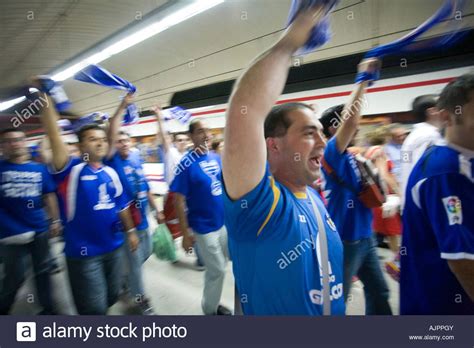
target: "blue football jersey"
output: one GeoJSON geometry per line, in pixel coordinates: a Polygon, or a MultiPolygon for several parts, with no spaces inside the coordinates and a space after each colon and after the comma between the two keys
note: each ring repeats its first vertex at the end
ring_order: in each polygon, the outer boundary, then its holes
{"type": "Polygon", "coordinates": [[[446,146],[435,146],[428,148],[415,166],[409,178],[406,193],[406,202],[403,214],[403,235],[401,253],[400,304],[402,314],[474,314],[474,305],[449,267],[447,260],[474,259],[474,153],[450,144],[446,146]]]}
{"type": "Polygon", "coordinates": [[[129,203],[117,173],[112,168],[105,165],[98,169],[78,158],[71,158],[63,171],[53,173],[54,179],[58,182],[59,192],[62,198],[66,219],[64,235],[65,243],[65,253],[67,257],[77,258],[100,255],[113,251],[122,245],[124,241],[123,229],[120,223],[119,212],[128,207],[129,203]]]}
{"type": "Polygon", "coordinates": [[[26,234],[33,238],[34,233],[43,232],[47,230],[49,226],[44,208],[43,199],[43,195],[50,193],[55,191],[56,187],[52,178],[44,164],[34,162],[30,162],[22,164],[17,164],[6,161],[0,161],[0,239],[5,243],[13,243],[18,242],[27,236],[19,237],[19,235],[26,234]]]}
{"type": "Polygon", "coordinates": [[[179,193],[186,197],[188,220],[189,226],[197,233],[204,234],[219,230],[224,224],[224,210],[222,196],[221,171],[221,161],[220,156],[211,152],[199,155],[194,151],[189,151],[182,159],[174,171],[175,177],[170,187],[170,191],[179,193]]]}
{"type": "MultiPolygon", "coordinates": [[[[330,215],[334,220],[343,241],[354,241],[370,237],[372,233],[372,211],[363,204],[358,198],[356,194],[347,187],[343,186],[327,173],[323,168],[324,179],[323,183],[324,187],[324,195],[328,202],[328,210],[330,215]]],[[[356,160],[352,154],[347,151],[340,153],[336,145],[336,138],[334,137],[328,141],[324,154],[324,158],[339,179],[357,191],[361,190],[361,175],[356,160]]]]}
{"type": "Polygon", "coordinates": [[[141,222],[136,228],[140,231],[148,228],[147,209],[149,204],[148,199],[148,193],[150,189],[143,170],[141,158],[138,153],[130,153],[128,158],[123,159],[117,151],[114,156],[109,160],[104,162],[116,171],[124,188],[124,190],[130,200],[134,200],[134,203],[141,213],[141,222]]]}
{"type": "Polygon", "coordinates": [[[248,315],[323,315],[322,275],[319,248],[318,224],[311,202],[307,194],[311,194],[324,221],[328,243],[331,310],[332,315],[343,315],[345,311],[343,292],[343,254],[342,243],[336,228],[318,194],[311,189],[304,193],[293,194],[288,188],[274,180],[267,167],[265,175],[259,184],[250,192],[238,200],[232,201],[225,192],[224,198],[226,225],[228,231],[229,249],[233,263],[233,270],[244,313],[248,315]]]}

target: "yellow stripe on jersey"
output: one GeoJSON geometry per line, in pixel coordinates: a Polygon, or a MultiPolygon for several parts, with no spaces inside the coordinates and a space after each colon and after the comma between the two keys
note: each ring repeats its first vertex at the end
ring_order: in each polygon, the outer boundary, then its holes
{"type": "Polygon", "coordinates": [[[294,195],[297,199],[307,199],[307,195],[306,192],[295,192],[294,195]]]}
{"type": "Polygon", "coordinates": [[[273,193],[273,202],[270,210],[265,220],[259,229],[257,233],[257,237],[259,235],[270,219],[273,214],[280,197],[280,192],[279,188],[275,185],[275,181],[273,177],[269,176],[270,181],[270,185],[272,189],[273,193]]]}

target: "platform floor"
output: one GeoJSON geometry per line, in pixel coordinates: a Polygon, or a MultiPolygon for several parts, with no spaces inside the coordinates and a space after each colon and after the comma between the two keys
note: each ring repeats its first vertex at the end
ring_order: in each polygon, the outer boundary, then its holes
{"type": "MultiPolygon", "coordinates": [[[[153,255],[149,259],[144,266],[144,279],[147,295],[150,297],[156,313],[160,315],[202,315],[200,303],[202,293],[204,272],[196,270],[194,265],[196,258],[192,255],[187,255],[182,249],[178,247],[179,261],[173,264],[159,260],[153,255]]],[[[71,295],[63,258],[61,252],[62,247],[61,243],[54,243],[53,248],[64,271],[52,276],[54,294],[53,294],[57,310],[61,314],[76,314],[71,295]]],[[[30,299],[36,298],[31,271],[24,285],[18,294],[12,313],[19,315],[28,315],[37,313],[41,309],[30,299]]],[[[364,315],[364,307],[363,284],[358,280],[352,287],[353,302],[349,303],[347,309],[347,315],[364,315]]],[[[233,309],[234,299],[234,281],[230,262],[227,267],[227,271],[221,303],[229,308],[233,309]]],[[[391,293],[390,303],[395,314],[399,314],[399,284],[386,275],[387,280],[391,293]]],[[[109,314],[113,315],[130,314],[135,314],[133,307],[126,301],[122,300],[109,309],[109,314]]],[[[385,249],[378,249],[381,265],[389,260],[390,252],[385,249]]],[[[4,269],[0,265],[0,280],[4,269]]],[[[181,243],[178,239],[177,245],[181,243]]]]}

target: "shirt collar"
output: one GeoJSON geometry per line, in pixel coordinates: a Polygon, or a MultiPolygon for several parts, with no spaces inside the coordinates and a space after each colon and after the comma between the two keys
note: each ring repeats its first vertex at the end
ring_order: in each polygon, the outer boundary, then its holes
{"type": "Polygon", "coordinates": [[[473,159],[474,157],[474,151],[460,146],[452,143],[451,142],[447,142],[446,145],[447,146],[457,151],[463,155],[465,157],[469,159],[473,159]]]}

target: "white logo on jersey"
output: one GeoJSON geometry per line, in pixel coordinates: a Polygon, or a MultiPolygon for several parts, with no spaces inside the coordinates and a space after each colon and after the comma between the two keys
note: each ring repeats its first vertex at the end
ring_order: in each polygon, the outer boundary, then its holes
{"type": "Polygon", "coordinates": [[[449,197],[442,198],[443,204],[445,208],[449,222],[449,225],[453,225],[457,224],[461,225],[463,222],[462,207],[461,200],[456,196],[447,196],[449,197]]]}
{"type": "Polygon", "coordinates": [[[199,162],[199,164],[204,173],[210,177],[212,181],[211,184],[211,191],[212,195],[217,196],[223,195],[222,194],[222,189],[221,182],[217,178],[221,170],[219,165],[217,161],[216,160],[213,160],[209,161],[203,161],[199,162]]]}
{"type": "Polygon", "coordinates": [[[307,223],[305,215],[299,215],[299,221],[303,223],[307,223]]]}
{"type": "MultiPolygon", "coordinates": [[[[316,240],[316,254],[319,266],[320,274],[320,278],[321,290],[313,289],[309,291],[309,295],[312,303],[319,305],[323,305],[323,281],[322,276],[323,272],[322,268],[320,252],[320,245],[319,234],[316,240]]],[[[343,286],[342,282],[336,284],[336,278],[335,274],[333,274],[331,262],[328,259],[328,275],[330,287],[330,301],[336,300],[342,297],[343,293],[343,286]]]]}
{"type": "Polygon", "coordinates": [[[106,183],[99,185],[99,199],[98,203],[94,206],[94,210],[104,210],[111,209],[115,207],[115,203],[111,201],[110,196],[107,192],[107,185],[106,183]]]}
{"type": "Polygon", "coordinates": [[[97,179],[99,178],[95,175],[84,175],[80,177],[80,180],[83,181],[92,181],[97,179]]]}

